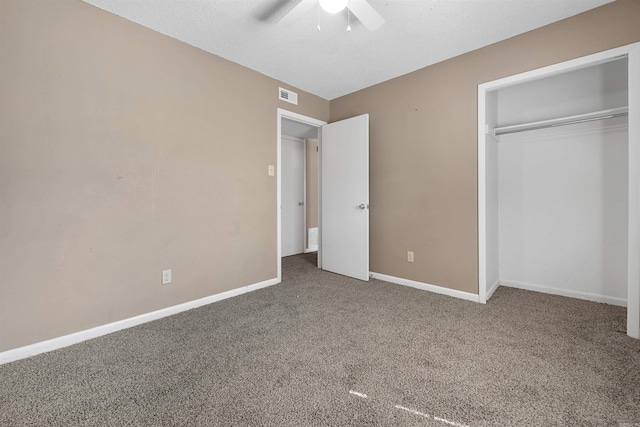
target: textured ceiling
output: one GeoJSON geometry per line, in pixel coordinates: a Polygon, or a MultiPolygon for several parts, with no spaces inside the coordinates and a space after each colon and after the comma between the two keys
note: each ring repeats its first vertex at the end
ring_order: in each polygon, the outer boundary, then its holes
{"type": "Polygon", "coordinates": [[[368,0],[387,21],[378,31],[372,32],[353,19],[351,32],[346,32],[347,14],[330,15],[315,8],[291,25],[276,24],[278,20],[296,4],[298,0],[83,0],[105,10],[319,96],[330,100],[444,60],[514,36],[608,3],[613,0],[368,0]],[[319,18],[322,31],[316,30],[319,18]]]}

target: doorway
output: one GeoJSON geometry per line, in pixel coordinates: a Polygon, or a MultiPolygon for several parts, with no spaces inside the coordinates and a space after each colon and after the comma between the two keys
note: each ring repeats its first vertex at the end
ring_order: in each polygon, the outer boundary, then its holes
{"type": "Polygon", "coordinates": [[[319,129],[314,126],[284,118],[282,122],[281,143],[282,193],[282,223],[281,236],[283,257],[309,252],[317,250],[318,210],[318,139],[319,129]]]}
{"type": "Polygon", "coordinates": [[[317,238],[317,229],[320,224],[313,223],[319,221],[319,196],[318,192],[319,166],[315,163],[315,185],[312,179],[307,179],[307,172],[313,176],[313,158],[317,159],[317,150],[315,156],[309,151],[318,148],[320,135],[320,129],[326,122],[282,109],[277,109],[277,204],[278,208],[277,217],[278,242],[277,261],[277,280],[282,281],[282,257],[314,250],[318,250],[318,267],[321,268],[321,248],[317,238]],[[316,229],[315,234],[309,235],[309,228],[316,229]]]}
{"type": "Polygon", "coordinates": [[[278,280],[282,281],[282,231],[283,212],[282,178],[283,156],[282,152],[283,128],[291,122],[314,127],[319,131],[318,146],[319,150],[318,163],[318,207],[318,267],[339,274],[365,281],[369,279],[369,114],[364,114],[328,124],[299,114],[277,109],[277,116],[277,240],[277,270],[278,280]]]}
{"type": "MultiPolygon", "coordinates": [[[[605,180],[592,187],[606,187],[617,173],[615,189],[624,199],[614,203],[622,207],[617,216],[623,223],[623,236],[616,238],[615,246],[625,264],[616,273],[626,285],[627,335],[640,339],[640,195],[640,83],[637,78],[640,73],[640,44],[636,43],[585,57],[479,85],[478,90],[478,240],[479,265],[478,276],[480,302],[486,302],[492,294],[516,269],[531,277],[542,269],[530,266],[545,256],[546,265],[570,262],[575,253],[550,258],[548,252],[558,245],[542,244],[547,253],[539,251],[531,255],[536,247],[525,243],[533,237],[537,243],[546,235],[553,239],[579,225],[575,219],[554,231],[548,221],[543,230],[529,231],[532,212],[531,205],[525,209],[526,221],[518,220],[508,233],[500,233],[500,225],[510,221],[515,214],[512,206],[507,209],[499,204],[501,196],[511,194],[510,203],[521,202],[522,196],[535,191],[555,210],[549,218],[556,222],[559,217],[558,207],[568,212],[567,202],[575,202],[577,191],[567,192],[568,196],[550,198],[561,184],[555,178],[567,176],[568,165],[581,166],[582,180],[572,182],[582,185],[593,168],[585,170],[585,159],[595,159],[604,165],[605,180]],[[530,117],[532,110],[524,110],[521,118],[508,123],[500,114],[500,105],[514,93],[519,100],[526,91],[533,93],[533,103],[537,102],[542,92],[538,86],[546,81],[561,81],[564,75],[573,74],[572,79],[566,79],[560,87],[566,92],[569,82],[579,82],[578,73],[599,72],[601,82],[613,81],[617,85],[621,79],[608,79],[603,71],[613,67],[612,60],[625,67],[624,97],[613,97],[605,90],[607,84],[602,85],[601,106],[594,106],[588,111],[544,111],[553,117],[530,117]],[[608,145],[594,145],[594,137],[586,137],[558,140],[557,126],[593,126],[596,120],[619,120],[623,115],[629,129],[617,137],[623,145],[616,155],[623,154],[622,163],[611,164],[612,157],[596,157],[598,149],[606,154],[618,143],[616,139],[607,138],[608,145]],[[539,179],[523,191],[522,186],[511,192],[511,187],[520,182],[533,158],[531,152],[539,153],[551,141],[550,150],[540,155],[541,162],[537,166],[539,179]],[[582,156],[568,156],[561,168],[552,169],[552,163],[572,145],[581,148],[582,156]],[[519,238],[520,250],[525,249],[528,259],[521,257],[514,259],[518,252],[505,251],[501,245],[513,240],[519,238]],[[538,132],[540,136],[534,144],[508,135],[522,132],[538,132]],[[624,99],[628,105],[608,104],[614,98],[624,99]],[[555,176],[553,181],[543,188],[540,183],[555,176]],[[529,162],[514,169],[514,161],[529,162]],[[591,143],[593,148],[586,157],[583,151],[589,149],[591,143]]],[[[599,192],[597,202],[609,209],[613,192],[599,192]]],[[[568,296],[588,296],[591,291],[570,289],[568,296]]],[[[607,230],[607,222],[602,220],[595,225],[602,227],[607,237],[613,235],[607,230]]],[[[538,286],[543,291],[564,295],[548,287],[538,286]]],[[[561,108],[563,103],[554,101],[550,110],[561,108]]],[[[611,242],[597,250],[606,254],[611,242]]],[[[583,107],[589,102],[583,100],[573,105],[583,107]]],[[[582,209],[580,220],[589,219],[583,215],[587,210],[582,209]]],[[[574,246],[584,253],[586,245],[574,246]]],[[[542,217],[536,214],[534,219],[538,223],[542,217]]],[[[596,200],[584,197],[579,202],[596,200]]],[[[504,111],[516,111],[505,107],[504,111]]]]}

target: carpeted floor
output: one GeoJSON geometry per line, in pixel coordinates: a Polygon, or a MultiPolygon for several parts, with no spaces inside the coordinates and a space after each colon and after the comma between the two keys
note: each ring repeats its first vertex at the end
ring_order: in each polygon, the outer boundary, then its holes
{"type": "Polygon", "coordinates": [[[0,426],[457,426],[640,426],[640,342],[625,336],[625,308],[500,287],[486,306],[376,280],[366,283],[317,270],[313,254],[283,259],[283,283],[46,354],[0,366],[0,426]]]}

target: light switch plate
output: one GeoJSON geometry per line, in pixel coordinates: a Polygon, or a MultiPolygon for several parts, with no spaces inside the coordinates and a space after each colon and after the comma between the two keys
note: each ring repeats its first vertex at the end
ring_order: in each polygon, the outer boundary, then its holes
{"type": "Polygon", "coordinates": [[[169,268],[169,270],[163,270],[162,273],[162,283],[163,285],[170,284],[172,280],[172,272],[169,268]]]}

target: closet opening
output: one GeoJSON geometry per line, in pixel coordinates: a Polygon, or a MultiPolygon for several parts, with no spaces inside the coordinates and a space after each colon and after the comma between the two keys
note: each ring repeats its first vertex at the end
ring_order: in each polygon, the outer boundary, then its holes
{"type": "Polygon", "coordinates": [[[561,295],[627,307],[627,334],[640,339],[640,236],[638,232],[640,209],[640,134],[640,90],[637,79],[640,74],[640,44],[635,44],[480,85],[478,95],[479,300],[485,303],[500,285],[561,295]]]}

